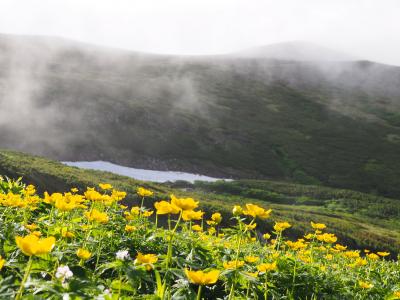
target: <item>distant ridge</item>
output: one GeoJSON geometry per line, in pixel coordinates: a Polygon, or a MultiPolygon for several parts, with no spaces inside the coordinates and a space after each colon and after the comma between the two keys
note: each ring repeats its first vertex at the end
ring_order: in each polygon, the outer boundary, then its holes
{"type": "Polygon", "coordinates": [[[276,43],[248,48],[237,52],[216,54],[199,55],[186,55],[155,53],[116,48],[88,43],[55,36],[44,36],[40,35],[36,36],[28,35],[13,35],[0,33],[0,48],[3,46],[23,47],[32,51],[36,51],[37,49],[59,51],[66,48],[72,48],[78,50],[86,50],[98,52],[107,52],[117,54],[130,54],[143,55],[157,57],[187,57],[218,58],[231,57],[254,58],[264,58],[282,60],[307,61],[358,61],[363,59],[349,54],[331,49],[311,42],[303,41],[292,41],[276,43]]]}
{"type": "Polygon", "coordinates": [[[361,60],[349,54],[348,54],[330,49],[310,42],[300,41],[295,41],[291,42],[286,42],[251,48],[232,54],[235,56],[251,58],[266,58],[284,60],[307,61],[350,61],[361,60]]]}
{"type": "Polygon", "coordinates": [[[398,181],[400,177],[400,68],[366,61],[361,61],[309,43],[293,42],[250,49],[236,54],[213,56],[167,56],[99,47],[59,38],[0,35],[0,147],[18,150],[66,161],[108,161],[121,165],[144,169],[168,171],[175,170],[221,178],[267,178],[342,187],[392,196],[400,197],[398,181]]]}

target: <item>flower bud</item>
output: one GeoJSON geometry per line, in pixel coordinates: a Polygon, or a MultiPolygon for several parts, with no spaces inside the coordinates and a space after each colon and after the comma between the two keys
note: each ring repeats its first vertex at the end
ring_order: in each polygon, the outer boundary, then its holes
{"type": "Polygon", "coordinates": [[[241,206],[237,205],[236,204],[233,208],[232,212],[234,216],[238,216],[242,214],[243,212],[243,210],[241,206]]]}

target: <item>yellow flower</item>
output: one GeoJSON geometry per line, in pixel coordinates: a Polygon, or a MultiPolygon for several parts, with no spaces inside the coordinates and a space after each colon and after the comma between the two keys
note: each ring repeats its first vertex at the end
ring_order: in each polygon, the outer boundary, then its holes
{"type": "Polygon", "coordinates": [[[202,227],[201,226],[196,224],[197,225],[193,225],[192,228],[192,230],[197,231],[202,231],[202,227]]]}
{"type": "Polygon", "coordinates": [[[253,204],[246,204],[246,210],[243,211],[244,214],[252,216],[254,218],[258,217],[262,219],[268,218],[270,214],[272,211],[271,209],[267,210],[263,209],[263,208],[253,204]]]}
{"type": "Polygon", "coordinates": [[[34,232],[29,233],[38,237],[42,237],[40,236],[42,235],[40,231],[32,231],[34,232]]]}
{"type": "Polygon", "coordinates": [[[178,198],[173,195],[171,195],[171,203],[182,210],[193,210],[198,207],[198,203],[200,202],[194,200],[193,198],[178,198]]]}
{"type": "Polygon", "coordinates": [[[59,199],[57,199],[55,203],[55,206],[58,210],[63,211],[69,211],[77,207],[75,203],[76,202],[68,202],[63,198],[59,199]]]}
{"type": "Polygon", "coordinates": [[[214,213],[213,215],[212,213],[211,220],[213,221],[217,224],[221,223],[222,219],[222,217],[220,213],[214,213]]]}
{"type": "Polygon", "coordinates": [[[301,239],[295,242],[290,241],[290,240],[286,242],[286,246],[287,245],[293,250],[298,250],[306,248],[307,244],[305,244],[303,239],[301,239]]]}
{"type": "Polygon", "coordinates": [[[322,230],[326,228],[326,225],[322,223],[315,223],[311,221],[311,224],[312,228],[318,230],[322,230]]]}
{"type": "Polygon", "coordinates": [[[138,253],[138,254],[135,261],[138,264],[153,264],[157,262],[158,260],[158,258],[156,254],[143,254],[139,252],[138,253]]]}
{"type": "Polygon", "coordinates": [[[258,224],[254,223],[252,224],[246,224],[245,226],[246,230],[250,230],[248,231],[255,229],[257,225],[258,224]]]}
{"type": "Polygon", "coordinates": [[[149,217],[155,212],[151,210],[152,211],[144,211],[142,215],[145,217],[149,217]]]}
{"type": "Polygon", "coordinates": [[[61,231],[61,233],[62,237],[67,238],[74,238],[75,236],[75,234],[74,233],[67,230],[67,228],[63,228],[61,231]]]}
{"type": "Polygon", "coordinates": [[[249,263],[254,263],[258,261],[259,259],[259,257],[255,256],[247,256],[243,258],[245,259],[244,260],[249,263]]]}
{"type": "Polygon", "coordinates": [[[35,224],[28,224],[24,225],[24,227],[31,231],[32,231],[38,228],[39,227],[35,224]]]}
{"type": "Polygon", "coordinates": [[[237,205],[235,205],[232,210],[232,212],[234,216],[238,216],[242,214],[243,212],[243,208],[241,206],[237,205]]]}
{"type": "Polygon", "coordinates": [[[367,257],[372,260],[378,260],[379,258],[380,257],[376,254],[374,253],[370,253],[366,255],[368,256],[367,257]]]}
{"type": "Polygon", "coordinates": [[[223,267],[226,269],[236,269],[242,267],[244,265],[244,261],[241,261],[237,260],[239,261],[234,260],[234,261],[223,262],[223,267]]]}
{"type": "Polygon", "coordinates": [[[119,201],[125,198],[127,193],[122,191],[114,190],[113,191],[111,196],[113,200],[118,201],[119,201]]]}
{"type": "Polygon", "coordinates": [[[105,183],[100,183],[99,186],[102,190],[108,190],[113,188],[111,184],[105,183]]]}
{"type": "Polygon", "coordinates": [[[107,223],[109,219],[109,218],[106,213],[98,211],[97,209],[94,209],[90,212],[85,212],[85,216],[87,217],[89,221],[95,221],[101,223],[107,223]]]}
{"type": "Polygon", "coordinates": [[[77,193],[79,191],[78,188],[71,188],[71,192],[73,193],[77,193]]]}
{"type": "Polygon", "coordinates": [[[310,234],[312,233],[305,235],[304,238],[308,240],[312,239],[314,236],[314,234],[310,234]]]}
{"type": "Polygon", "coordinates": [[[287,222],[276,222],[273,228],[274,228],[275,231],[280,232],[284,231],[286,229],[291,227],[291,225],[287,222]]]}
{"type": "Polygon", "coordinates": [[[359,259],[358,257],[354,263],[354,266],[363,266],[367,265],[367,260],[359,257],[359,259]]]}
{"type": "Polygon", "coordinates": [[[212,270],[208,272],[200,271],[202,270],[196,271],[191,271],[187,269],[185,269],[185,273],[190,282],[194,284],[201,285],[211,285],[216,283],[220,274],[220,270],[212,270]]]}
{"type": "Polygon", "coordinates": [[[55,203],[57,199],[62,199],[63,195],[62,193],[52,193],[50,196],[47,191],[46,193],[45,191],[44,196],[44,202],[49,204],[54,203],[55,203]]]}
{"type": "Polygon", "coordinates": [[[101,201],[103,199],[103,195],[98,192],[93,189],[95,188],[88,188],[86,192],[84,194],[86,198],[87,199],[91,201],[101,201]]]}
{"type": "Polygon", "coordinates": [[[332,260],[333,259],[333,255],[332,254],[328,254],[324,257],[328,260],[332,260]]]}
{"type": "Polygon", "coordinates": [[[137,194],[142,197],[148,197],[153,195],[153,192],[142,187],[139,187],[137,190],[137,194]]]}
{"type": "Polygon", "coordinates": [[[335,243],[337,241],[337,237],[333,234],[329,233],[326,233],[317,235],[316,236],[319,241],[322,241],[328,243],[335,243]]]}
{"type": "Polygon", "coordinates": [[[0,197],[1,195],[3,199],[1,199],[1,204],[5,206],[16,207],[21,207],[19,208],[25,207],[28,205],[28,201],[25,201],[20,194],[14,195],[16,194],[10,193],[6,194],[8,195],[4,195],[0,194],[0,197]]]}
{"type": "Polygon", "coordinates": [[[359,252],[355,251],[347,251],[343,253],[344,256],[348,258],[356,258],[360,257],[360,256],[359,252]]]}
{"type": "Polygon", "coordinates": [[[390,252],[377,252],[378,255],[382,257],[386,257],[386,256],[390,255],[390,252]]]}
{"type": "Polygon", "coordinates": [[[132,232],[136,230],[136,227],[135,226],[127,225],[125,227],[125,231],[128,232],[132,232]]]}
{"type": "Polygon", "coordinates": [[[76,254],[80,259],[84,260],[88,260],[91,256],[91,252],[85,249],[81,248],[79,248],[76,253],[76,254]]]}
{"type": "Polygon", "coordinates": [[[102,201],[106,206],[110,206],[114,203],[114,199],[109,195],[102,195],[102,198],[99,200],[102,201]]]}
{"type": "Polygon", "coordinates": [[[138,216],[140,213],[140,207],[136,206],[135,206],[131,208],[130,213],[131,214],[135,216],[138,216]]]}
{"type": "Polygon", "coordinates": [[[56,197],[54,202],[57,209],[61,211],[71,211],[72,209],[79,208],[84,208],[86,207],[82,204],[84,200],[82,196],[78,195],[74,195],[70,193],[67,193],[63,196],[58,196],[56,197]]]}
{"type": "Polygon", "coordinates": [[[2,269],[6,261],[0,254],[0,271],[2,269]]]}
{"type": "Polygon", "coordinates": [[[154,203],[154,207],[157,209],[156,214],[160,215],[167,214],[178,214],[180,211],[179,207],[178,207],[175,205],[163,200],[164,201],[156,202],[154,203]]]}
{"type": "Polygon", "coordinates": [[[36,190],[35,186],[31,185],[28,185],[25,189],[24,193],[29,196],[34,195],[36,192],[36,190]]]}
{"type": "Polygon", "coordinates": [[[347,246],[343,246],[339,244],[336,244],[334,247],[336,250],[343,251],[347,249],[347,246]]]}
{"type": "Polygon", "coordinates": [[[131,208],[130,212],[124,212],[125,217],[128,221],[132,220],[138,216],[139,216],[140,212],[140,207],[136,206],[135,206],[131,208]]]}
{"type": "Polygon", "coordinates": [[[393,295],[395,298],[396,299],[400,299],[400,289],[399,291],[395,291],[393,295]]]}
{"type": "Polygon", "coordinates": [[[214,213],[213,215],[212,213],[211,220],[207,220],[207,224],[211,226],[215,226],[219,224],[222,220],[222,217],[220,213],[214,213]]]}
{"type": "Polygon", "coordinates": [[[154,267],[152,265],[158,261],[158,258],[156,254],[143,254],[139,252],[134,262],[135,265],[145,265],[146,270],[149,271],[154,267]]]}
{"type": "Polygon", "coordinates": [[[266,240],[270,239],[271,235],[267,233],[265,233],[264,235],[263,233],[263,238],[266,240]]]}
{"type": "Polygon", "coordinates": [[[311,263],[311,259],[309,255],[308,254],[304,254],[300,252],[298,252],[298,255],[297,255],[299,259],[305,263],[311,263]]]}
{"type": "Polygon", "coordinates": [[[92,228],[92,226],[90,225],[83,224],[85,225],[81,225],[80,228],[82,231],[86,231],[92,228]]]}
{"type": "Polygon", "coordinates": [[[182,219],[185,221],[197,220],[201,220],[204,213],[204,212],[201,211],[185,210],[182,213],[182,219]]]}
{"type": "Polygon", "coordinates": [[[40,240],[38,236],[31,234],[24,237],[16,236],[16,243],[17,245],[24,254],[28,256],[33,256],[45,254],[49,254],[55,245],[55,241],[56,241],[54,237],[49,237],[41,239],[40,240]]]}
{"type": "Polygon", "coordinates": [[[257,266],[257,268],[260,272],[264,272],[273,271],[277,269],[277,265],[276,262],[271,262],[273,263],[264,263],[257,266]]]}
{"type": "Polygon", "coordinates": [[[208,230],[208,232],[210,235],[214,235],[216,233],[216,229],[214,227],[210,227],[208,230]]]}
{"type": "Polygon", "coordinates": [[[369,289],[373,287],[374,285],[371,283],[359,280],[361,281],[357,282],[359,283],[359,287],[363,289],[369,289]]]}

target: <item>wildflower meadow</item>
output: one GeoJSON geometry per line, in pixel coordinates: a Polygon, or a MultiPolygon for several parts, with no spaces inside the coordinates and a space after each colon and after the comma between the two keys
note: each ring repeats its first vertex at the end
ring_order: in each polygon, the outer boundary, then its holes
{"type": "Polygon", "coordinates": [[[24,185],[20,180],[0,179],[0,299],[7,299],[260,299],[400,299],[400,265],[386,249],[376,253],[365,249],[353,250],[340,243],[338,239],[321,220],[313,220],[302,238],[291,240],[284,234],[294,225],[282,220],[275,223],[271,231],[266,230],[258,222],[269,218],[273,211],[250,203],[232,206],[232,214],[228,218],[217,211],[207,214],[201,210],[201,203],[191,198],[183,198],[172,195],[167,199],[161,200],[155,198],[156,192],[141,187],[137,188],[136,202],[123,205],[127,193],[115,189],[107,183],[81,191],[75,188],[65,193],[46,193],[39,195],[33,185],[24,185]]]}

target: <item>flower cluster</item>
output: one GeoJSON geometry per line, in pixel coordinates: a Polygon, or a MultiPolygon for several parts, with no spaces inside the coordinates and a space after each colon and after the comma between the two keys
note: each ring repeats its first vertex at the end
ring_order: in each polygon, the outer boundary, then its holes
{"type": "Polygon", "coordinates": [[[168,199],[146,188],[139,187],[131,200],[121,205],[120,201],[126,197],[126,193],[118,190],[108,183],[100,183],[98,188],[87,188],[82,194],[75,188],[67,192],[38,195],[34,186],[30,185],[17,192],[0,192],[0,221],[2,225],[2,239],[0,251],[0,278],[6,297],[18,299],[34,294],[41,298],[69,297],[73,299],[93,298],[110,299],[134,299],[143,297],[192,299],[196,293],[198,299],[276,299],[280,298],[297,299],[327,298],[334,299],[400,299],[400,262],[392,260],[391,253],[385,251],[353,250],[339,243],[336,235],[328,230],[328,225],[311,221],[307,230],[293,239],[287,237],[296,235],[296,224],[276,219],[272,222],[273,212],[253,203],[233,206],[232,210],[206,211],[200,209],[200,202],[190,197],[170,195],[168,199]]]}

